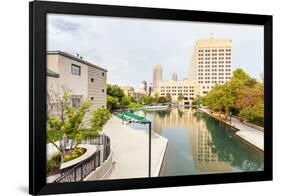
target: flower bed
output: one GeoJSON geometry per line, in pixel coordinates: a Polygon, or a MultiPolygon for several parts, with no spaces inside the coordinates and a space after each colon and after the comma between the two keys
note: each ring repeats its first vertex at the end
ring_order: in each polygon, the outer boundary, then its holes
{"type": "MultiPolygon", "coordinates": [[[[50,176],[55,175],[60,173],[61,159],[61,154],[59,153],[55,155],[54,155],[51,159],[47,161],[47,176],[50,176]]],[[[85,148],[78,147],[68,152],[68,154],[64,156],[64,163],[70,161],[79,157],[85,154],[86,150],[85,148]]]]}

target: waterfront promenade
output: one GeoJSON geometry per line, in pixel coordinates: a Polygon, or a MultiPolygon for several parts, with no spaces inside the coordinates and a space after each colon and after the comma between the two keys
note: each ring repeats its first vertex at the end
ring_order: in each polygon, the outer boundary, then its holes
{"type": "MultiPolygon", "coordinates": [[[[228,122],[222,121],[225,123],[239,130],[238,131],[234,133],[247,142],[254,146],[263,151],[264,149],[264,132],[257,129],[251,127],[241,122],[239,119],[232,117],[231,120],[231,124],[228,122]]],[[[199,108],[199,110],[208,114],[214,117],[215,118],[210,112],[208,109],[203,108],[199,108]]]]}
{"type": "MultiPolygon", "coordinates": [[[[113,153],[113,169],[109,179],[135,178],[148,177],[148,162],[149,148],[148,150],[149,142],[149,136],[147,131],[143,130],[137,130],[132,128],[128,126],[126,122],[122,125],[122,120],[117,117],[113,115],[112,117],[104,127],[103,132],[110,137],[111,144],[111,148],[113,153]]],[[[164,157],[168,141],[167,139],[153,132],[151,142],[151,176],[154,177],[158,176],[159,174],[164,157]]]]}

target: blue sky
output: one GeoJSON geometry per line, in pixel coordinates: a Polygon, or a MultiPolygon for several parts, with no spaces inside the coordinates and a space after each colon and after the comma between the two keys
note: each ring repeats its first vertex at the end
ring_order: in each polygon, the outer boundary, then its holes
{"type": "Polygon", "coordinates": [[[84,16],[71,15],[49,14],[47,20],[47,50],[60,50],[75,55],[79,53],[84,59],[108,70],[108,82],[120,85],[131,85],[138,91],[141,81],[145,80],[150,84],[152,81],[152,69],[153,65],[158,64],[162,65],[164,80],[170,80],[174,71],[178,74],[178,80],[186,79],[189,64],[196,39],[204,39],[212,36],[215,38],[230,38],[233,40],[232,59],[232,68],[242,68],[251,76],[258,79],[263,71],[263,26],[210,23],[197,22],[177,21],[141,19],[110,17],[84,16]]]}

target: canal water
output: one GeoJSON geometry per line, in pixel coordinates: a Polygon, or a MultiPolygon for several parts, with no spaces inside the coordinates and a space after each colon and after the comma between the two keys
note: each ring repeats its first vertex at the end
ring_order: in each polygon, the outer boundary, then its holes
{"type": "MultiPolygon", "coordinates": [[[[168,110],[146,112],[138,111],[138,114],[144,116],[152,122],[152,127],[153,131],[168,139],[168,146],[166,150],[165,157],[161,167],[160,176],[165,176],[188,175],[210,173],[224,173],[250,171],[259,171],[264,169],[263,153],[246,144],[233,133],[236,132],[228,126],[205,114],[197,112],[195,109],[190,108],[186,109],[173,108],[168,110]]],[[[147,126],[133,124],[132,127],[139,129],[147,129],[147,126]]]]}

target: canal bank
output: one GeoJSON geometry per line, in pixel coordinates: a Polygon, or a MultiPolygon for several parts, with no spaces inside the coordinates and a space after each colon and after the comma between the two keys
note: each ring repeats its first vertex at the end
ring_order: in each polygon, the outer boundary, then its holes
{"type": "MultiPolygon", "coordinates": [[[[122,124],[122,120],[117,117],[113,115],[112,117],[104,127],[103,132],[110,137],[111,143],[111,147],[113,154],[113,169],[109,178],[110,179],[137,178],[148,177],[148,159],[149,151],[148,147],[149,138],[148,131],[143,130],[139,129],[137,130],[130,127],[126,123],[122,124]]],[[[151,174],[153,178],[159,176],[160,171],[161,167],[164,157],[168,142],[168,140],[158,134],[154,133],[153,132],[151,141],[152,145],[151,152],[151,174]]]]}
{"type": "Polygon", "coordinates": [[[213,115],[212,115],[210,111],[204,108],[198,108],[199,111],[203,112],[220,121],[228,125],[237,130],[235,133],[238,137],[247,143],[251,145],[260,150],[264,151],[264,132],[260,130],[254,128],[242,123],[239,119],[235,118],[232,118],[231,123],[223,121],[224,120],[219,119],[213,115]]]}

